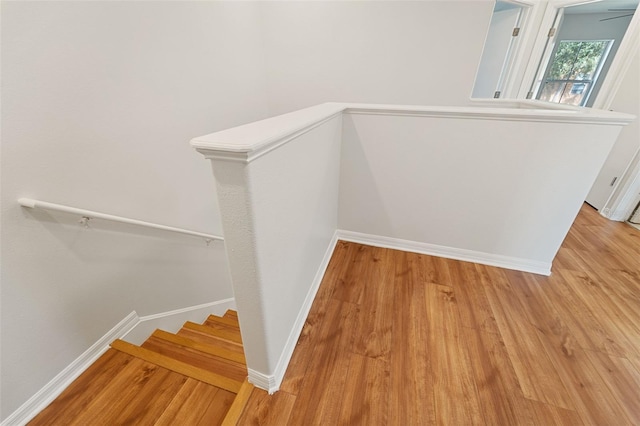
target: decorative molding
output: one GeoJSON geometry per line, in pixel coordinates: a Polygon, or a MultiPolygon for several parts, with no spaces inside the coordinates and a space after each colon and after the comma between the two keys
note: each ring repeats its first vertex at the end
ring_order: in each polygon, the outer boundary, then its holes
{"type": "MultiPolygon", "coordinates": [[[[634,120],[635,116],[629,114],[580,108],[565,108],[549,107],[547,102],[535,101],[517,102],[518,107],[507,108],[498,100],[495,105],[491,106],[491,100],[481,100],[486,107],[439,107],[435,108],[425,107],[408,107],[380,106],[374,105],[361,107],[357,106],[348,106],[343,113],[350,114],[400,116],[435,118],[493,120],[556,123],[588,124],[611,125],[618,126],[627,124],[634,120]]],[[[509,105],[513,105],[513,101],[507,101],[509,105]]]]}
{"type": "Polygon", "coordinates": [[[249,368],[249,381],[257,387],[266,390],[271,394],[278,390],[283,379],[290,361],[316,295],[321,283],[338,240],[338,231],[336,231],[333,236],[329,244],[310,287],[304,302],[299,311],[299,312],[277,364],[273,375],[267,375],[249,368]]]}
{"type": "Polygon", "coordinates": [[[41,389],[1,423],[0,426],[17,426],[26,424],[63,392],[64,390],[108,349],[111,342],[125,335],[139,323],[140,319],[135,311],[133,311],[57,375],[41,389]]]}
{"type": "Polygon", "coordinates": [[[204,155],[206,159],[213,159],[249,163],[258,158],[284,145],[329,121],[341,115],[342,111],[324,118],[314,123],[308,125],[294,132],[272,141],[265,143],[263,147],[254,149],[249,149],[237,152],[214,150],[200,146],[195,143],[193,145],[197,151],[204,155]]]}
{"type": "Polygon", "coordinates": [[[476,263],[543,275],[547,276],[551,274],[551,263],[481,252],[470,250],[394,238],[374,235],[342,230],[337,230],[338,239],[362,244],[411,252],[476,263]]]}

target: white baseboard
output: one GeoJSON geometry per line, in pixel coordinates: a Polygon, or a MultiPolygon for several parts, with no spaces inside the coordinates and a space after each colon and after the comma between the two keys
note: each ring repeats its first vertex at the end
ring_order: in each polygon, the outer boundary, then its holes
{"type": "Polygon", "coordinates": [[[56,376],[48,383],[0,424],[2,426],[20,426],[25,424],[35,417],[39,412],[45,408],[58,396],[81,374],[106,351],[113,340],[120,338],[137,325],[140,319],[134,310],[132,313],[127,316],[56,376]]]}
{"type": "Polygon", "coordinates": [[[549,276],[551,273],[551,263],[543,262],[527,259],[512,257],[438,245],[394,238],[361,233],[351,231],[337,230],[338,239],[373,246],[400,250],[481,264],[549,276]]]}
{"type": "Polygon", "coordinates": [[[121,338],[130,343],[137,345],[141,344],[157,329],[161,329],[172,333],[177,332],[186,321],[190,321],[200,323],[210,314],[221,315],[228,309],[236,309],[235,298],[229,298],[218,301],[175,310],[157,314],[139,317],[139,323],[121,338]]]}
{"type": "Polygon", "coordinates": [[[304,302],[300,309],[297,317],[275,369],[274,374],[269,375],[248,368],[248,381],[257,387],[268,391],[270,395],[278,390],[283,379],[299,338],[301,332],[325,273],[338,240],[338,233],[335,232],[329,244],[310,287],[304,302]]]}

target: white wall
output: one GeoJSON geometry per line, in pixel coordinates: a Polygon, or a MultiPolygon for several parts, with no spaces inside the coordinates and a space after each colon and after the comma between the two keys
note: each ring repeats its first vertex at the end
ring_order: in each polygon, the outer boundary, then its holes
{"type": "Polygon", "coordinates": [[[15,201],[20,197],[29,197],[212,233],[222,232],[210,166],[188,144],[190,137],[261,118],[267,113],[258,9],[254,3],[190,2],[3,2],[2,7],[2,346],[2,387],[1,418],[6,417],[132,310],[147,315],[232,297],[223,246],[215,242],[208,249],[202,240],[117,225],[94,223],[88,231],[77,225],[78,217],[22,210],[15,201]]]}
{"type": "Polygon", "coordinates": [[[277,114],[328,101],[431,105],[466,105],[471,95],[476,72],[494,5],[492,0],[442,1],[336,2],[267,2],[262,5],[265,29],[264,36],[270,107],[270,113],[277,114]]]}
{"type": "Polygon", "coordinates": [[[581,123],[545,123],[546,119],[521,120],[506,116],[504,120],[494,117],[469,119],[465,116],[446,118],[397,113],[346,113],[344,117],[340,185],[339,229],[377,237],[378,241],[399,240],[398,246],[414,246],[437,255],[451,253],[453,257],[538,273],[548,273],[553,259],[576,216],[590,186],[619,133],[619,128],[581,123]]]}
{"type": "Polygon", "coordinates": [[[638,118],[632,123],[623,129],[610,154],[588,195],[586,201],[600,210],[605,208],[610,210],[603,212],[617,220],[627,220],[623,213],[620,217],[618,209],[626,210],[626,206],[619,206],[615,203],[606,204],[615,191],[619,194],[619,189],[627,188],[623,179],[625,177],[629,184],[634,176],[624,174],[635,154],[640,148],[640,47],[636,47],[636,52],[610,107],[613,111],[635,114],[638,118]],[[614,178],[618,179],[615,185],[610,185],[614,178]]]}

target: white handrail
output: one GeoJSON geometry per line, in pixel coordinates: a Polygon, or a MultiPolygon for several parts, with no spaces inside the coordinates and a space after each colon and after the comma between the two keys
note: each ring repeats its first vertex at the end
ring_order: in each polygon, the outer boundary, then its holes
{"type": "Polygon", "coordinates": [[[73,207],[25,198],[21,198],[17,201],[21,206],[29,208],[37,208],[62,212],[80,215],[85,223],[89,220],[94,218],[135,225],[194,236],[204,238],[207,244],[214,240],[225,240],[222,236],[213,235],[179,228],[162,225],[128,218],[107,214],[97,212],[73,207]]]}

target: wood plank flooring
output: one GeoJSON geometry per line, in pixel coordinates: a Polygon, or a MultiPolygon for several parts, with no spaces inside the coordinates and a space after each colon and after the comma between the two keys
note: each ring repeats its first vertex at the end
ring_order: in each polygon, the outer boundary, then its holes
{"type": "Polygon", "coordinates": [[[627,224],[609,221],[585,204],[559,252],[550,277],[350,243],[339,242],[299,340],[280,391],[271,396],[254,388],[238,424],[245,425],[475,425],[615,425],[640,424],[640,232],[627,224]]]}

